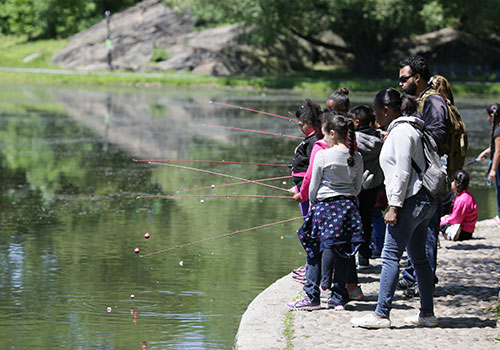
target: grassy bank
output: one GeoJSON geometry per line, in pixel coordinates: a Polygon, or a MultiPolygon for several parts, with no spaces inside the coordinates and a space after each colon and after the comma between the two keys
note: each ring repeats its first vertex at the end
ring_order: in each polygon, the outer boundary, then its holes
{"type": "MultiPolygon", "coordinates": [[[[42,40],[30,42],[22,38],[6,37],[0,37],[0,82],[6,83],[47,84],[76,84],[125,86],[200,86],[247,89],[284,89],[328,92],[347,85],[352,91],[375,91],[388,87],[397,87],[396,71],[392,74],[388,73],[387,78],[377,77],[365,77],[357,76],[344,69],[328,69],[324,68],[312,71],[286,74],[270,74],[259,76],[238,75],[227,77],[216,77],[188,72],[169,72],[153,73],[108,71],[95,71],[91,72],[71,71],[52,65],[51,61],[53,56],[66,45],[66,40],[42,40]]],[[[452,81],[454,92],[458,94],[470,93],[475,94],[500,94],[500,83],[468,82],[452,81]]]]}

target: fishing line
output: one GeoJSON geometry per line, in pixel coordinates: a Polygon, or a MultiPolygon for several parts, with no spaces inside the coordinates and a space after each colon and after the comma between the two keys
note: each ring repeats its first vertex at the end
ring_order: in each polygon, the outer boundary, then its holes
{"type": "MultiPolygon", "coordinates": [[[[176,191],[179,193],[194,191],[208,189],[214,189],[220,187],[230,186],[243,184],[247,184],[250,182],[246,181],[240,181],[242,182],[237,182],[218,185],[213,185],[205,187],[194,188],[190,189],[176,191]]],[[[290,178],[291,178],[290,174],[289,176],[283,176],[279,177],[269,178],[254,180],[256,182],[261,182],[275,180],[290,178]]]]}
{"type": "Polygon", "coordinates": [[[269,135],[286,137],[291,138],[299,139],[303,140],[305,138],[304,137],[282,134],[283,133],[268,132],[250,129],[246,129],[242,128],[225,126],[211,125],[202,124],[206,127],[217,128],[228,129],[232,130],[259,133],[269,135]]]}
{"type": "Polygon", "coordinates": [[[256,181],[225,174],[212,171],[208,170],[190,167],[179,165],[167,163],[152,162],[148,162],[148,164],[153,164],[172,167],[175,167],[183,169],[192,170],[205,173],[221,176],[230,178],[234,179],[251,183],[254,183],[258,185],[267,187],[279,190],[288,192],[288,189],[286,189],[279,187],[259,182],[256,181]]]}
{"type": "Polygon", "coordinates": [[[240,109],[241,110],[251,111],[254,112],[271,116],[284,119],[291,121],[297,122],[298,124],[298,120],[292,118],[286,117],[279,115],[266,112],[262,111],[234,105],[218,102],[213,101],[209,101],[210,104],[213,104],[226,106],[240,109]]]}
{"type": "Polygon", "coordinates": [[[206,195],[200,194],[202,195],[183,195],[176,194],[172,195],[145,195],[137,196],[137,199],[148,198],[179,198],[186,197],[184,198],[193,197],[199,197],[206,198],[204,197],[225,198],[262,198],[283,199],[293,199],[293,196],[283,196],[261,195],[222,195],[224,194],[216,195],[209,195],[211,194],[206,195]]]}
{"type": "Polygon", "coordinates": [[[236,231],[216,236],[201,240],[183,244],[161,250],[154,252],[142,255],[139,257],[145,257],[154,255],[167,252],[173,250],[201,243],[207,242],[213,240],[230,236],[245,232],[259,229],[268,227],[285,223],[301,219],[303,220],[302,216],[294,218],[280,221],[272,223],[262,225],[254,227],[236,231]]]}
{"type": "Polygon", "coordinates": [[[173,160],[169,159],[161,160],[156,160],[152,159],[148,160],[139,160],[133,159],[134,162],[191,162],[196,163],[194,162],[203,163],[208,163],[229,164],[251,165],[269,166],[284,167],[288,167],[288,165],[284,164],[265,163],[251,162],[226,161],[224,160],[220,161],[208,160],[173,160]]]}

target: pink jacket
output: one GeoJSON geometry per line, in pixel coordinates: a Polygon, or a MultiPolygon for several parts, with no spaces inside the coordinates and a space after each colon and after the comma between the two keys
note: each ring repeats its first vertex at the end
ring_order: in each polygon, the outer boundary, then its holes
{"type": "Polygon", "coordinates": [[[309,161],[309,166],[303,180],[300,190],[300,199],[303,201],[307,201],[309,198],[309,188],[312,175],[312,166],[316,153],[320,150],[329,148],[327,143],[322,139],[317,141],[316,141],[312,149],[309,161]]]}
{"type": "Polygon", "coordinates": [[[458,194],[455,199],[453,207],[452,212],[446,219],[440,221],[440,225],[451,224],[461,224],[461,230],[468,232],[473,233],[475,229],[475,225],[478,219],[477,203],[473,195],[468,190],[464,190],[458,194]]]}

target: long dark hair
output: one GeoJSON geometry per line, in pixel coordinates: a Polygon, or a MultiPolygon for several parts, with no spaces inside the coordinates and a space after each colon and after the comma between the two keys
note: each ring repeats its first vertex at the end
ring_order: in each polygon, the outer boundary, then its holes
{"type": "Polygon", "coordinates": [[[355,145],[355,136],[354,123],[352,119],[336,112],[332,110],[324,112],[323,117],[323,127],[328,134],[332,129],[337,133],[340,138],[344,140],[349,150],[350,155],[347,161],[348,166],[352,167],[355,163],[354,159],[355,145]]]}
{"type": "Polygon", "coordinates": [[[320,139],[322,138],[321,125],[322,127],[322,121],[321,114],[322,116],[322,111],[321,107],[310,99],[306,99],[302,105],[298,109],[295,114],[297,119],[301,122],[307,124],[311,125],[315,131],[317,138],[320,139]]]}
{"type": "Polygon", "coordinates": [[[388,107],[402,114],[411,115],[417,111],[417,103],[415,98],[405,93],[399,93],[399,91],[393,88],[387,88],[382,90],[377,93],[374,99],[374,103],[382,107],[388,107]]]}
{"type": "MultiPolygon", "coordinates": [[[[493,119],[490,136],[490,148],[491,150],[494,146],[494,132],[500,120],[500,114],[499,116],[500,106],[496,103],[494,103],[489,105],[486,109],[488,115],[493,114],[493,119]]],[[[494,154],[490,152],[490,159],[493,159],[494,154]]]]}
{"type": "Polygon", "coordinates": [[[455,184],[458,193],[459,193],[467,189],[468,189],[470,179],[469,175],[466,171],[462,170],[458,170],[455,174],[454,176],[455,184]]]}

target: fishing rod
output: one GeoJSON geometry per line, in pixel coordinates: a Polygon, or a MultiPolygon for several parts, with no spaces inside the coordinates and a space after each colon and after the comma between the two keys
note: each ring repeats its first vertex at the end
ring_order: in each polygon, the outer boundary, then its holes
{"type": "Polygon", "coordinates": [[[221,238],[227,237],[241,233],[255,230],[259,229],[273,226],[293,221],[298,220],[304,218],[302,216],[294,218],[280,221],[272,223],[262,225],[254,227],[236,231],[208,238],[201,240],[183,244],[168,248],[164,249],[154,252],[142,255],[139,257],[146,257],[158,254],[185,247],[197,244],[202,243],[221,238]]]}
{"type": "MultiPolygon", "coordinates": [[[[190,189],[182,190],[177,191],[177,193],[187,192],[200,190],[209,189],[214,189],[220,187],[230,186],[244,184],[250,183],[247,181],[240,181],[242,182],[237,182],[225,184],[217,185],[213,185],[205,187],[194,188],[190,189]]],[[[257,182],[261,182],[274,180],[290,178],[292,177],[289,175],[287,176],[283,176],[279,177],[269,178],[254,180],[253,181],[257,182]]]]}
{"type": "Polygon", "coordinates": [[[466,163],[465,163],[463,167],[465,167],[477,162],[481,161],[483,159],[477,158],[476,158],[472,160],[466,163]]]}
{"type": "Polygon", "coordinates": [[[263,183],[255,181],[256,180],[251,180],[221,173],[216,172],[208,170],[190,167],[179,165],[167,163],[152,162],[148,162],[148,164],[153,164],[172,167],[196,171],[211,174],[230,178],[234,179],[251,183],[254,183],[263,186],[275,189],[288,192],[288,190],[283,188],[263,183]]]}
{"type": "Polygon", "coordinates": [[[208,160],[170,160],[172,159],[158,160],[151,159],[149,160],[141,160],[133,159],[134,162],[191,162],[196,163],[194,162],[203,163],[208,163],[229,164],[251,165],[271,166],[282,167],[288,167],[288,165],[284,164],[263,163],[251,162],[226,161],[224,160],[220,161],[208,160]]]}
{"type": "Polygon", "coordinates": [[[280,133],[268,132],[250,129],[239,128],[235,127],[222,126],[214,125],[208,125],[204,124],[202,125],[206,127],[217,128],[228,129],[232,130],[241,131],[251,132],[265,134],[269,135],[286,137],[291,138],[299,139],[303,140],[305,138],[303,137],[296,136],[290,135],[288,135],[280,133]]]}
{"type": "Polygon", "coordinates": [[[267,115],[283,119],[296,122],[298,123],[298,120],[291,118],[279,115],[266,112],[262,111],[234,105],[218,102],[213,101],[209,101],[210,104],[213,104],[226,106],[234,108],[237,108],[241,110],[251,111],[253,112],[267,115]]]}
{"type": "Polygon", "coordinates": [[[202,195],[183,195],[176,194],[172,195],[151,195],[137,196],[136,199],[149,198],[182,198],[197,197],[208,198],[212,197],[217,198],[261,198],[284,199],[293,199],[293,196],[283,196],[261,195],[202,195]]]}

